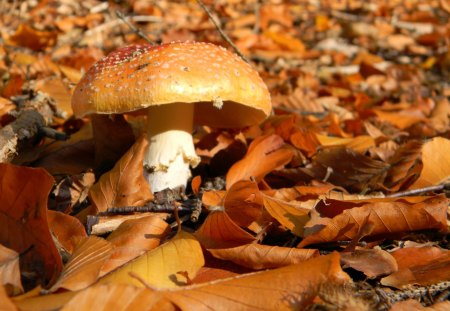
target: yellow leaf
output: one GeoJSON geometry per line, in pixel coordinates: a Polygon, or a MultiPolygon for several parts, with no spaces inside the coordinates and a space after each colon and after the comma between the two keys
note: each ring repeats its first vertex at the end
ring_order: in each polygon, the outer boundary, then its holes
{"type": "Polygon", "coordinates": [[[289,35],[270,31],[265,31],[264,34],[267,37],[271,39],[276,43],[282,47],[287,49],[291,51],[298,52],[302,53],[305,52],[305,46],[300,40],[289,35]]]}
{"type": "Polygon", "coordinates": [[[132,284],[140,287],[144,286],[140,281],[130,275],[130,273],[138,276],[151,285],[160,288],[170,288],[185,285],[187,280],[178,274],[178,272],[186,272],[189,278],[193,279],[197,272],[204,264],[204,258],[200,244],[191,234],[184,232],[180,232],[173,239],[157,248],[144,254],[133,261],[107,275],[99,281],[102,283],[132,284]]]}
{"type": "Polygon", "coordinates": [[[422,146],[422,156],[423,168],[419,178],[411,187],[411,189],[423,188],[424,187],[436,185],[449,180],[450,176],[450,140],[442,137],[436,137],[422,146]]]}
{"type": "Polygon", "coordinates": [[[303,236],[304,230],[304,226],[309,219],[309,215],[308,214],[310,210],[306,208],[302,208],[297,205],[277,199],[271,197],[263,194],[264,206],[265,208],[270,214],[273,217],[284,226],[290,230],[294,234],[298,236],[303,236]]]}

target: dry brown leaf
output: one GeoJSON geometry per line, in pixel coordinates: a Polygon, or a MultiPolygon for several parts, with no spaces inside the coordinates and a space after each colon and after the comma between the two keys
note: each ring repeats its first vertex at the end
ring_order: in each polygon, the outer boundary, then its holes
{"type": "Polygon", "coordinates": [[[140,206],[153,199],[149,184],[145,178],[143,172],[143,157],[145,149],[148,143],[146,139],[142,136],[124,155],[116,164],[112,170],[104,174],[97,183],[92,186],[89,193],[89,197],[98,211],[105,211],[109,208],[113,207],[132,206],[140,206]]]}
{"type": "Polygon", "coordinates": [[[257,184],[251,181],[241,180],[232,185],[227,192],[224,198],[224,210],[233,221],[238,225],[242,227],[247,227],[254,221],[258,220],[262,215],[263,200],[257,184]]]}
{"type": "Polygon", "coordinates": [[[111,255],[113,250],[112,244],[99,237],[91,236],[81,241],[65,266],[58,280],[49,291],[56,291],[57,289],[64,288],[73,291],[83,289],[92,284],[98,279],[100,270],[103,265],[111,255]]]}
{"type": "Polygon", "coordinates": [[[359,136],[352,138],[343,138],[320,135],[316,134],[317,138],[321,145],[326,147],[329,146],[344,146],[357,152],[363,154],[370,148],[375,146],[375,141],[372,137],[364,135],[359,136]]]}
{"type": "Polygon", "coordinates": [[[148,216],[143,218],[128,220],[124,222],[114,231],[109,235],[107,239],[114,247],[112,254],[102,267],[100,275],[102,276],[120,266],[144,253],[157,247],[168,232],[169,225],[164,220],[157,216],[148,216]]]}
{"type": "Polygon", "coordinates": [[[306,49],[304,45],[299,39],[292,37],[292,36],[285,33],[274,32],[270,31],[265,31],[263,35],[273,40],[276,44],[280,46],[281,49],[301,53],[305,52],[306,49]]]}
{"type": "Polygon", "coordinates": [[[248,245],[239,246],[234,248],[222,249],[210,249],[209,252],[215,257],[224,260],[231,261],[235,263],[255,270],[264,269],[277,268],[297,263],[319,256],[318,250],[308,249],[295,249],[287,247],[270,246],[257,244],[246,244],[248,245]]]}
{"type": "Polygon", "coordinates": [[[265,176],[273,170],[290,162],[293,155],[292,151],[283,147],[284,143],[283,139],[279,136],[275,135],[270,135],[266,136],[261,136],[255,139],[249,146],[247,153],[243,159],[237,162],[231,167],[226,176],[227,190],[235,183],[240,180],[248,180],[253,177],[258,182],[262,180],[265,176]]]}
{"type": "Polygon", "coordinates": [[[199,240],[204,248],[225,248],[234,247],[254,242],[256,238],[246,231],[241,228],[235,223],[232,221],[226,212],[219,210],[215,210],[209,214],[200,228],[196,231],[195,235],[199,240]]]}
{"type": "Polygon", "coordinates": [[[19,253],[0,244],[0,287],[8,286],[8,290],[12,295],[16,295],[24,291],[21,282],[20,270],[19,263],[19,253]]]}
{"type": "Polygon", "coordinates": [[[47,283],[52,281],[62,269],[62,261],[53,241],[47,224],[47,199],[54,182],[53,178],[44,169],[17,166],[9,164],[0,163],[0,224],[0,243],[4,246],[14,250],[21,254],[21,272],[34,272],[47,283]]]}
{"type": "Polygon", "coordinates": [[[20,24],[16,32],[8,39],[15,44],[20,46],[27,47],[35,51],[43,50],[48,47],[54,46],[56,42],[57,36],[57,31],[39,31],[32,28],[26,24],[20,24]]]}
{"type": "Polygon", "coordinates": [[[170,301],[165,298],[162,292],[153,290],[146,288],[139,288],[131,285],[123,284],[105,284],[91,287],[75,295],[60,311],[80,311],[78,310],[89,311],[148,311],[152,310],[157,311],[176,311],[177,309],[170,301]]]}
{"type": "Polygon", "coordinates": [[[264,206],[271,216],[288,229],[294,234],[298,236],[303,236],[304,232],[304,226],[310,219],[309,215],[310,209],[308,208],[304,208],[301,203],[296,203],[288,202],[278,199],[263,195],[264,202],[264,206]]]}
{"type": "Polygon", "coordinates": [[[398,288],[403,288],[415,284],[425,286],[441,282],[450,279],[450,251],[430,246],[425,246],[421,247],[409,247],[397,250],[392,252],[392,256],[396,259],[399,269],[398,271],[382,279],[381,283],[386,286],[390,286],[398,288]]]}
{"type": "Polygon", "coordinates": [[[380,120],[388,122],[400,129],[403,130],[417,123],[425,120],[425,118],[424,117],[406,113],[402,111],[388,112],[380,110],[376,109],[378,110],[374,110],[375,113],[380,120]]]}
{"type": "Polygon", "coordinates": [[[313,301],[320,286],[326,283],[331,284],[342,284],[349,280],[348,275],[342,271],[339,262],[339,256],[336,252],[326,256],[320,256],[297,264],[268,271],[246,274],[225,280],[191,286],[180,290],[163,292],[165,296],[182,310],[279,310],[302,310],[313,301]]]}
{"type": "Polygon", "coordinates": [[[208,208],[210,207],[223,205],[223,200],[226,194],[226,191],[218,190],[209,190],[211,191],[206,191],[203,193],[202,200],[203,205],[208,208]]]}
{"type": "Polygon", "coordinates": [[[81,240],[87,237],[85,229],[82,223],[76,218],[67,214],[55,211],[49,210],[47,216],[49,224],[50,230],[54,236],[67,253],[72,253],[81,240]]]}
{"type": "Polygon", "coordinates": [[[388,162],[390,164],[390,168],[387,172],[386,178],[384,182],[385,186],[396,189],[400,188],[403,184],[408,182],[408,181],[416,176],[416,167],[419,161],[422,147],[422,142],[414,140],[411,140],[406,143],[398,148],[388,162]]]}
{"type": "Polygon", "coordinates": [[[423,188],[424,187],[436,185],[450,180],[450,140],[442,137],[436,137],[425,143],[422,148],[422,156],[423,168],[419,178],[411,187],[411,189],[423,188]]]}
{"type": "MultiPolygon", "coordinates": [[[[447,211],[448,199],[441,196],[434,197],[421,197],[419,202],[415,203],[411,203],[402,199],[395,200],[385,199],[376,199],[366,202],[362,201],[358,203],[355,201],[357,207],[346,209],[331,219],[320,218],[310,221],[317,227],[317,231],[306,237],[298,246],[300,248],[311,244],[331,242],[345,240],[351,240],[357,236],[361,225],[366,223],[374,225],[369,236],[383,236],[395,234],[402,234],[410,231],[428,229],[437,229],[441,231],[447,231],[447,211]]],[[[334,204],[338,205],[349,204],[349,201],[334,202],[327,200],[327,209],[332,209],[334,204]]]]}
{"type": "Polygon", "coordinates": [[[313,161],[313,168],[309,170],[317,179],[321,180],[329,175],[327,181],[335,185],[344,187],[358,192],[368,190],[368,188],[377,187],[380,181],[383,180],[385,172],[388,167],[386,163],[372,159],[367,156],[357,153],[351,149],[340,147],[335,147],[331,148],[326,148],[318,152],[313,161]]]}
{"type": "Polygon", "coordinates": [[[71,102],[71,93],[67,85],[63,82],[61,78],[57,78],[53,78],[37,80],[36,85],[36,90],[40,91],[49,95],[55,102],[56,107],[66,113],[65,117],[69,117],[72,113],[71,102]]]}
{"type": "Polygon", "coordinates": [[[189,281],[178,272],[186,273],[189,279],[194,278],[199,269],[204,265],[204,259],[202,250],[199,242],[190,234],[182,231],[166,243],[151,251],[147,252],[125,265],[119,268],[102,278],[99,282],[102,284],[107,283],[130,284],[142,287],[143,283],[129,274],[131,273],[152,286],[159,288],[172,288],[185,285],[189,281]]]}
{"type": "Polygon", "coordinates": [[[0,286],[0,305],[2,309],[2,311],[18,311],[18,310],[17,306],[15,306],[11,299],[8,296],[4,287],[2,286],[0,286]]]}
{"type": "Polygon", "coordinates": [[[369,278],[375,278],[384,275],[388,275],[397,271],[398,267],[397,263],[394,257],[387,252],[383,250],[377,249],[363,249],[359,250],[356,250],[352,252],[341,252],[341,262],[344,269],[350,267],[354,269],[362,272],[369,278]]]}

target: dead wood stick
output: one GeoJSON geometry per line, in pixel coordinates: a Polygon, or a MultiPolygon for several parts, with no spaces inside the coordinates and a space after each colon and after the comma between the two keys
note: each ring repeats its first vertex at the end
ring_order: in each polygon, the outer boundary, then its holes
{"type": "Polygon", "coordinates": [[[18,147],[20,142],[34,137],[38,134],[40,129],[46,125],[43,116],[36,110],[31,109],[29,110],[24,110],[20,112],[16,120],[7,125],[0,130],[0,163],[11,162],[18,152],[18,147]]]}
{"type": "Polygon", "coordinates": [[[209,18],[216,28],[222,37],[234,50],[244,61],[250,64],[249,60],[246,58],[238,48],[224,32],[221,27],[215,20],[211,12],[205,5],[201,0],[196,0],[197,2],[207,14],[209,18]]]}
{"type": "Polygon", "coordinates": [[[122,12],[118,11],[116,11],[116,15],[134,32],[139,36],[145,40],[152,45],[156,45],[157,44],[145,35],[142,30],[136,27],[128,21],[125,17],[122,12]]]}
{"type": "Polygon", "coordinates": [[[428,192],[435,191],[441,191],[447,188],[450,188],[450,183],[443,183],[445,184],[440,184],[435,186],[431,186],[422,188],[408,190],[394,193],[385,196],[388,197],[392,197],[390,198],[396,197],[409,196],[421,194],[428,192]]]}

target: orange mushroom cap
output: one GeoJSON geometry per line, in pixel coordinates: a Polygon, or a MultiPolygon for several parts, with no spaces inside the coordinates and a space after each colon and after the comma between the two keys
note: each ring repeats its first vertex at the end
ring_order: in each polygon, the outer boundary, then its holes
{"type": "Polygon", "coordinates": [[[93,113],[108,114],[129,112],[149,107],[177,103],[191,103],[195,105],[194,124],[209,125],[216,127],[242,127],[260,123],[270,114],[271,108],[270,95],[266,86],[256,71],[239,57],[223,48],[210,43],[188,42],[177,42],[158,46],[144,45],[129,46],[114,51],[91,67],[76,87],[73,95],[72,104],[74,114],[79,117],[93,113]]]}

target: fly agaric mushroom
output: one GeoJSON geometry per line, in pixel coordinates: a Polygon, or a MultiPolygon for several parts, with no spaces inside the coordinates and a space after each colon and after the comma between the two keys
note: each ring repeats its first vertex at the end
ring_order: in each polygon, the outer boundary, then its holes
{"type": "Polygon", "coordinates": [[[147,179],[153,192],[159,192],[167,188],[174,189],[185,186],[190,175],[190,166],[195,167],[201,160],[196,154],[191,134],[194,124],[208,125],[221,128],[238,128],[258,124],[268,116],[271,110],[270,95],[265,84],[254,69],[240,58],[222,47],[207,43],[191,42],[178,42],[158,46],[144,45],[129,46],[114,51],[91,67],[81,80],[74,91],[72,102],[73,113],[79,117],[89,114],[117,114],[143,109],[147,109],[147,130],[149,145],[144,157],[144,166],[147,170],[147,179]]]}

